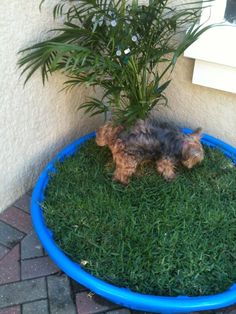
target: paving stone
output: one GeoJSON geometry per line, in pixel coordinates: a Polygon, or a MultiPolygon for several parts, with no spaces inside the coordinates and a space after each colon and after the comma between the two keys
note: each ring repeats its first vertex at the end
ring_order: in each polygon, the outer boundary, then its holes
{"type": "Polygon", "coordinates": [[[0,270],[1,268],[0,277],[0,284],[4,284],[12,282],[19,281],[20,279],[20,265],[19,261],[20,257],[19,250],[19,245],[18,243],[0,262],[0,270]]]}
{"type": "Polygon", "coordinates": [[[33,192],[33,189],[31,189],[25,193],[31,197],[33,192]]]}
{"type": "Polygon", "coordinates": [[[94,296],[93,294],[86,292],[81,292],[76,295],[76,302],[77,310],[79,314],[93,314],[118,308],[119,306],[108,301],[95,294],[94,296]]]}
{"type": "Polygon", "coordinates": [[[20,306],[14,306],[16,307],[12,307],[8,308],[10,307],[4,309],[0,309],[0,314],[21,314],[21,310],[20,306]]]}
{"type": "Polygon", "coordinates": [[[197,311],[189,313],[190,314],[222,314],[226,312],[222,312],[222,308],[221,310],[211,310],[203,311],[199,311],[195,312],[197,311]]]}
{"type": "Polygon", "coordinates": [[[32,230],[32,227],[31,218],[29,214],[13,206],[8,208],[4,211],[4,212],[0,214],[0,220],[1,220],[11,225],[21,231],[27,233],[31,230],[32,230]]]}
{"type": "Polygon", "coordinates": [[[119,309],[106,312],[106,314],[131,314],[131,311],[128,309],[122,308],[124,309],[119,309]]]}
{"type": "Polygon", "coordinates": [[[30,209],[30,206],[31,196],[26,193],[15,202],[14,205],[15,206],[29,213],[30,209]]]}
{"type": "Polygon", "coordinates": [[[5,223],[1,221],[0,222],[0,243],[8,248],[12,248],[26,235],[5,223]]]}
{"type": "Polygon", "coordinates": [[[71,297],[71,292],[70,283],[68,277],[65,275],[57,276],[59,275],[55,275],[47,278],[48,285],[49,305],[51,314],[66,314],[64,313],[72,314],[76,314],[76,308],[74,303],[71,297]]]}
{"type": "Polygon", "coordinates": [[[48,307],[48,301],[46,300],[39,300],[41,301],[30,302],[32,303],[23,304],[22,309],[22,314],[34,314],[32,313],[39,314],[49,314],[48,307]]]}
{"type": "Polygon", "coordinates": [[[0,285],[0,308],[11,307],[9,306],[18,305],[24,303],[47,298],[47,296],[46,283],[45,278],[37,278],[39,279],[20,281],[15,283],[11,283],[2,285],[0,285]]]}
{"type": "Polygon", "coordinates": [[[88,291],[88,289],[75,281],[72,279],[70,279],[72,289],[75,295],[76,294],[80,292],[87,291],[88,291]]]}
{"type": "Polygon", "coordinates": [[[33,278],[45,276],[53,274],[59,271],[57,267],[53,262],[48,256],[42,256],[44,257],[34,258],[35,259],[22,260],[21,265],[21,276],[23,280],[33,278]]]}
{"type": "Polygon", "coordinates": [[[236,314],[236,305],[232,305],[232,306],[227,307],[216,310],[203,311],[191,313],[192,314],[236,314]]]}
{"type": "Polygon", "coordinates": [[[21,242],[21,259],[25,259],[29,258],[40,257],[44,255],[43,249],[41,244],[38,239],[34,231],[32,230],[21,242]]]}
{"type": "Polygon", "coordinates": [[[9,251],[10,250],[6,247],[0,244],[0,259],[4,257],[9,251]]]}
{"type": "Polygon", "coordinates": [[[232,306],[218,310],[217,309],[216,314],[236,314],[236,305],[234,305],[232,306]]]}

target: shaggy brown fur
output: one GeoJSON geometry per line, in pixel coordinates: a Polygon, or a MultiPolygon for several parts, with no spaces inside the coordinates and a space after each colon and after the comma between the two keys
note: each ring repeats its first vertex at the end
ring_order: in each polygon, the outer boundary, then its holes
{"type": "Polygon", "coordinates": [[[136,124],[129,132],[125,132],[122,126],[113,127],[112,123],[107,123],[98,130],[96,137],[96,141],[99,146],[103,146],[108,145],[112,153],[113,159],[116,165],[114,176],[114,179],[124,184],[128,184],[131,176],[135,173],[138,165],[143,161],[153,159],[156,161],[156,167],[158,172],[167,180],[173,180],[176,176],[175,171],[176,165],[180,162],[186,167],[190,169],[195,165],[203,160],[204,156],[203,148],[200,142],[201,132],[200,128],[189,135],[185,135],[178,129],[165,123],[160,123],[151,119],[146,120],[139,120],[136,124]]]}

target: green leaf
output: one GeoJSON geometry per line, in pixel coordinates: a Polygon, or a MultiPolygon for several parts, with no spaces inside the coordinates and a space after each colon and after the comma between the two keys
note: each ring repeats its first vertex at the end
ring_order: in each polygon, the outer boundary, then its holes
{"type": "MultiPolygon", "coordinates": [[[[199,25],[199,17],[204,6],[208,6],[211,1],[190,1],[180,5],[168,0],[150,0],[147,6],[139,4],[137,0],[128,1],[122,0],[57,0],[53,10],[54,19],[63,15],[63,25],[59,28],[50,30],[51,38],[20,50],[21,55],[18,64],[22,71],[26,76],[25,83],[29,80],[36,71],[41,71],[42,80],[44,84],[52,73],[60,71],[65,75],[65,88],[72,88],[78,85],[91,86],[100,86],[102,91],[101,100],[108,100],[110,109],[114,111],[114,118],[130,125],[140,118],[144,118],[149,114],[152,107],[161,105],[166,100],[162,94],[171,82],[169,76],[173,70],[178,59],[187,48],[209,29],[216,25],[199,25]],[[116,25],[111,27],[111,21],[115,21],[116,25]],[[98,23],[102,17],[104,23],[98,23]],[[124,52],[129,48],[129,53],[124,52]],[[158,67],[161,62],[162,66],[158,67]]],[[[107,109],[102,102],[91,100],[86,108],[91,114],[97,114],[107,109]]],[[[45,1],[41,0],[40,8],[45,1]]]]}
{"type": "Polygon", "coordinates": [[[171,81],[172,80],[168,80],[168,81],[164,83],[156,89],[156,93],[159,94],[161,94],[169,85],[171,81]]]}

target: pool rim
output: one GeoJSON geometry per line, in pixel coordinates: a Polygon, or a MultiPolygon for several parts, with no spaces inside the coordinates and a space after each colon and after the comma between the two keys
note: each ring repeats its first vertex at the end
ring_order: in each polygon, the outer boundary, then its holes
{"type": "MultiPolygon", "coordinates": [[[[195,296],[197,297],[181,296],[174,297],[150,295],[134,292],[127,288],[122,288],[108,283],[91,275],[82,269],[79,264],[72,261],[57,245],[53,239],[53,233],[49,230],[45,224],[41,206],[40,205],[44,199],[44,192],[47,186],[49,179],[49,173],[57,171],[54,166],[57,161],[62,162],[65,158],[74,154],[84,142],[94,137],[96,133],[92,132],[74,141],[59,152],[47,165],[41,173],[37,182],[33,190],[31,202],[31,213],[33,225],[37,235],[45,250],[58,267],[74,280],[83,285],[97,294],[113,302],[125,307],[135,310],[164,313],[187,313],[195,311],[219,309],[236,303],[236,284],[233,284],[229,289],[222,293],[206,296],[195,296]]],[[[201,141],[205,145],[219,149],[236,164],[236,148],[226,143],[207,134],[203,134],[201,141]]],[[[185,128],[181,130],[187,134],[193,131],[190,129],[185,128]]]]}

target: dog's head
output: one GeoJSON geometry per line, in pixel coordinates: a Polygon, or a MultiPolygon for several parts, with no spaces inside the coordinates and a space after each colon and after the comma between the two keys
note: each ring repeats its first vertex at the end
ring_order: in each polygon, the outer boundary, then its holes
{"type": "Polygon", "coordinates": [[[98,146],[103,146],[107,145],[110,146],[114,144],[114,141],[116,141],[118,135],[123,129],[123,127],[121,126],[115,126],[111,124],[113,123],[108,123],[101,127],[100,127],[96,134],[96,142],[98,146]]]}
{"type": "Polygon", "coordinates": [[[182,159],[181,161],[183,165],[189,169],[190,169],[194,166],[202,161],[204,157],[204,151],[201,142],[200,142],[202,130],[201,128],[198,128],[191,134],[187,136],[186,137],[183,143],[182,152],[182,159]]]}

